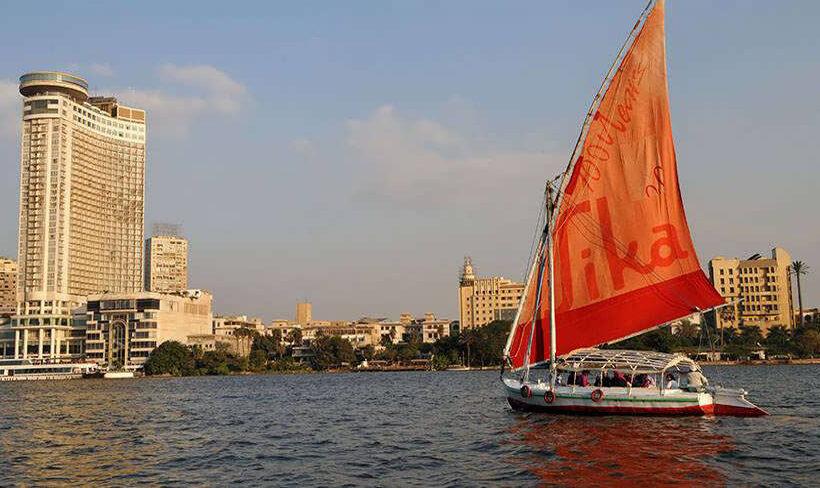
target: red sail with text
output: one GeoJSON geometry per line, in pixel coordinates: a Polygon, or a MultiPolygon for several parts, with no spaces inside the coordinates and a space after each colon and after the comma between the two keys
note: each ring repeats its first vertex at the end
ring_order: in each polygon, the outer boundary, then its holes
{"type": "MultiPolygon", "coordinates": [[[[613,77],[589,123],[588,129],[563,190],[553,234],[554,243],[556,320],[556,355],[625,338],[695,312],[722,304],[723,300],[701,270],[687,224],[679,187],[668,99],[665,52],[664,5],[660,0],[649,14],[613,77]]],[[[543,362],[549,358],[549,304],[546,271],[539,282],[539,272],[534,272],[508,352],[515,368],[524,366],[531,326],[535,325],[529,363],[543,362]],[[544,283],[541,298],[537,300],[538,282],[544,283]]],[[[545,259],[542,251],[536,259],[545,259]]]]}

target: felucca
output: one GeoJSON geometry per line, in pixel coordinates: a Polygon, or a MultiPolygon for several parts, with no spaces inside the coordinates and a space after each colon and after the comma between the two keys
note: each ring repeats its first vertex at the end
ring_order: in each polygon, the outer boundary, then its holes
{"type": "Polygon", "coordinates": [[[767,413],[746,400],[744,390],[709,386],[696,363],[683,355],[594,348],[639,334],[686,316],[723,306],[724,301],[701,270],[687,223],[678,180],[668,98],[663,0],[649,2],[619,53],[592,104],[566,171],[547,185],[543,230],[533,255],[525,290],[504,352],[508,372],[501,371],[509,404],[515,409],[581,413],[680,415],[726,415],[755,416],[767,413]]]}

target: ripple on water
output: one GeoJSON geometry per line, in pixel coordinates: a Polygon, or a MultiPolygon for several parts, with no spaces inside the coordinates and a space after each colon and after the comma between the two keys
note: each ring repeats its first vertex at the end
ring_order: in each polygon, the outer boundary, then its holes
{"type": "Polygon", "coordinates": [[[6,462],[0,473],[0,486],[48,484],[161,485],[199,485],[364,486],[606,485],[665,484],[812,485],[820,475],[820,400],[811,394],[820,387],[820,366],[730,367],[709,370],[713,379],[749,389],[752,399],[774,415],[760,419],[581,417],[513,413],[506,405],[495,372],[475,372],[261,376],[147,379],[117,382],[94,380],[64,382],[0,383],[0,458],[6,462]]]}

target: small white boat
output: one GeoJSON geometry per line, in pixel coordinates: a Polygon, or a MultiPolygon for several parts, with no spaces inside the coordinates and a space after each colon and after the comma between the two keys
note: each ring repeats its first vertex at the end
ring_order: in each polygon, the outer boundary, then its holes
{"type": "Polygon", "coordinates": [[[108,371],[104,373],[103,378],[106,379],[125,379],[134,378],[135,376],[133,371],[121,370],[115,371],[108,371]]]}
{"type": "Polygon", "coordinates": [[[641,351],[585,349],[577,351],[559,359],[555,371],[557,375],[555,385],[550,385],[549,374],[539,380],[524,381],[508,377],[503,379],[509,404],[516,410],[582,414],[685,415],[763,416],[768,413],[745,399],[746,390],[706,386],[692,389],[682,384],[689,373],[701,371],[696,363],[684,355],[641,351]],[[646,382],[654,386],[632,386],[635,378],[651,378],[646,382]],[[615,379],[616,375],[626,383],[616,386],[607,378],[615,379]],[[670,376],[675,378],[671,385],[667,380],[670,376]]]}

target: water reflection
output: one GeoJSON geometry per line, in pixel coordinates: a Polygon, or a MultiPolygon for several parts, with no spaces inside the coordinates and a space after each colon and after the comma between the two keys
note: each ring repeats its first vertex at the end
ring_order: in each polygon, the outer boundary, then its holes
{"type": "Polygon", "coordinates": [[[564,486],[633,486],[638,483],[661,484],[667,486],[688,486],[694,483],[716,485],[725,484],[726,480],[723,474],[707,462],[719,454],[733,449],[731,438],[713,432],[714,419],[693,417],[685,418],[593,417],[534,414],[516,414],[522,416],[512,429],[512,442],[523,444],[536,453],[519,461],[545,484],[564,486]]]}

